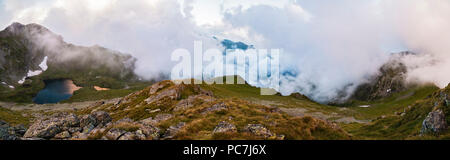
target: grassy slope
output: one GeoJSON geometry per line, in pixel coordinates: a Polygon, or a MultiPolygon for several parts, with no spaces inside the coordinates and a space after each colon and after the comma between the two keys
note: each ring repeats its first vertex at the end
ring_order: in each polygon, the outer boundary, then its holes
{"type": "MultiPolygon", "coordinates": [[[[365,103],[358,102],[351,107],[354,111],[358,112],[360,116],[364,116],[372,118],[376,117],[373,122],[367,125],[355,124],[342,124],[343,128],[356,137],[354,138],[363,139],[441,139],[445,139],[447,134],[445,133],[441,136],[433,136],[429,135],[425,136],[419,136],[423,121],[430,111],[431,112],[435,103],[441,101],[435,96],[443,90],[431,85],[427,85],[412,89],[375,102],[365,103]],[[355,106],[362,104],[369,104],[372,106],[368,108],[359,108],[355,106]],[[403,116],[400,114],[404,112],[403,116]]],[[[439,107],[444,107],[441,103],[439,107]]],[[[450,115],[447,112],[446,115],[450,115]]]]}
{"type": "Polygon", "coordinates": [[[20,124],[27,125],[30,123],[30,120],[28,116],[24,116],[21,114],[26,112],[11,111],[11,110],[0,107],[0,120],[6,121],[7,122],[11,125],[16,125],[20,124]]]}
{"type": "Polygon", "coordinates": [[[237,98],[252,102],[259,104],[264,103],[262,104],[268,103],[273,106],[283,107],[288,108],[306,108],[312,111],[317,111],[325,113],[332,112],[339,112],[339,109],[335,107],[321,104],[317,103],[306,98],[296,98],[292,96],[270,95],[260,95],[260,88],[255,87],[245,84],[217,84],[209,85],[203,84],[202,87],[209,90],[213,91],[216,96],[223,98],[237,98]]]}
{"type": "Polygon", "coordinates": [[[111,99],[121,97],[123,97],[129,94],[143,89],[149,85],[153,83],[151,82],[137,82],[133,83],[129,83],[129,84],[128,88],[124,89],[112,89],[108,90],[100,91],[95,90],[93,87],[86,87],[82,88],[79,90],[75,91],[72,97],[67,100],[62,101],[59,103],[67,103],[78,102],[89,101],[105,99],[111,99]]]}
{"type": "MultiPolygon", "coordinates": [[[[329,106],[316,103],[306,98],[297,98],[290,96],[281,96],[277,95],[263,96],[259,94],[261,89],[244,84],[222,85],[201,85],[201,87],[214,93],[215,97],[231,106],[231,110],[225,112],[221,111],[205,115],[198,114],[203,108],[211,107],[212,103],[202,103],[184,112],[173,112],[174,104],[178,102],[168,102],[164,105],[150,105],[142,103],[148,96],[148,88],[138,91],[149,83],[137,83],[130,85],[130,89],[114,89],[107,91],[96,91],[89,86],[76,92],[72,98],[63,102],[72,102],[120,97],[136,92],[133,96],[133,100],[115,109],[110,103],[96,108],[113,113],[112,117],[116,120],[127,117],[137,120],[153,117],[157,114],[164,113],[174,114],[175,118],[159,125],[163,130],[181,121],[187,122],[189,127],[180,135],[179,139],[250,139],[255,138],[245,134],[223,135],[212,135],[211,130],[221,121],[233,117],[231,121],[241,129],[248,123],[262,123],[274,132],[285,135],[289,139],[344,139],[349,138],[340,133],[331,133],[329,127],[309,118],[301,118],[291,117],[284,114],[262,112],[265,108],[261,104],[268,104],[272,106],[291,108],[305,108],[312,111],[318,111],[324,113],[336,113],[343,116],[353,116],[359,119],[369,119],[374,121],[368,124],[352,123],[348,124],[340,123],[341,128],[352,135],[352,139],[450,139],[450,133],[446,132],[438,136],[429,135],[419,136],[422,121],[431,110],[435,102],[440,100],[438,94],[442,91],[450,94],[450,89],[441,90],[433,85],[425,85],[402,92],[386,98],[371,102],[354,101],[344,106],[329,106]],[[149,114],[148,110],[159,109],[163,111],[149,114]],[[367,108],[361,108],[360,105],[371,105],[367,108]],[[277,127],[271,126],[273,122],[278,123],[277,127]],[[394,113],[405,113],[404,117],[394,113]],[[316,128],[312,132],[307,128],[316,128]]],[[[0,115],[3,120],[15,124],[21,123],[28,124],[28,119],[20,115],[20,113],[2,109],[0,115]]],[[[450,109],[442,104],[440,106],[448,116],[450,109]]],[[[77,112],[81,114],[91,113],[93,108],[77,112]]],[[[184,98],[195,93],[186,91],[184,98]]],[[[447,120],[450,125],[450,119],[447,115],[447,120]]]]}
{"type": "MultiPolygon", "coordinates": [[[[214,127],[221,121],[227,121],[235,124],[238,130],[242,130],[247,124],[262,124],[270,130],[278,135],[285,135],[287,139],[348,139],[349,137],[341,130],[332,127],[326,122],[309,117],[292,117],[282,113],[274,112],[265,106],[252,103],[247,101],[240,95],[232,93],[234,89],[238,89],[242,95],[249,94],[246,98],[254,98],[252,93],[257,89],[244,85],[231,85],[236,88],[228,88],[232,86],[225,86],[230,90],[226,90],[212,86],[203,86],[201,87],[208,90],[212,87],[217,99],[212,102],[206,102],[200,99],[194,101],[194,106],[185,110],[176,111],[174,110],[176,103],[190,96],[197,94],[192,85],[188,85],[182,94],[182,99],[178,100],[163,100],[160,105],[154,104],[147,104],[143,101],[149,97],[149,88],[137,92],[126,98],[126,102],[117,107],[108,104],[84,110],[78,112],[78,114],[84,114],[89,113],[94,109],[108,111],[115,121],[124,118],[130,118],[134,120],[141,120],[147,118],[156,116],[157,114],[166,113],[174,115],[175,117],[158,125],[163,131],[172,125],[182,122],[187,122],[186,127],[177,135],[176,139],[259,139],[262,137],[256,137],[244,132],[221,134],[211,134],[214,127]],[[218,103],[225,103],[230,109],[203,114],[204,109],[208,108],[218,103]],[[154,110],[161,109],[161,112],[149,113],[149,110],[154,110]],[[228,96],[230,94],[234,95],[232,97],[228,96]]],[[[166,90],[176,86],[170,85],[166,90]]]]}
{"type": "MultiPolygon", "coordinates": [[[[92,51],[87,47],[81,47],[70,45],[65,47],[72,47],[77,50],[85,51],[87,56],[91,56],[88,53],[97,51],[97,54],[101,54],[108,58],[113,58],[116,68],[108,67],[107,62],[96,62],[92,57],[82,57],[62,62],[58,62],[49,60],[47,63],[48,69],[41,74],[37,76],[30,77],[24,84],[18,84],[16,80],[12,80],[7,76],[2,75],[15,75],[21,72],[25,72],[18,75],[26,75],[27,71],[23,71],[23,67],[29,64],[39,64],[37,57],[43,58],[44,54],[42,50],[34,50],[33,55],[37,56],[30,60],[31,56],[30,52],[26,44],[27,40],[25,37],[17,36],[0,37],[0,48],[6,51],[11,53],[4,57],[5,61],[5,68],[0,68],[0,79],[10,85],[12,85],[16,88],[12,89],[5,85],[0,84],[0,101],[9,102],[32,103],[32,98],[36,96],[38,92],[45,87],[44,80],[57,79],[72,79],[77,86],[90,88],[95,85],[105,88],[118,89],[113,91],[109,91],[110,94],[105,94],[99,95],[97,99],[119,97],[136,90],[137,89],[127,90],[121,90],[127,86],[134,86],[140,84],[134,84],[137,78],[130,69],[125,68],[125,65],[120,65],[128,56],[105,49],[96,49],[91,47],[92,51]],[[87,62],[94,61],[91,63],[87,62]]],[[[98,95],[87,91],[82,92],[92,95],[98,95]]],[[[32,70],[38,70],[39,68],[29,68],[32,70]]],[[[35,67],[37,66],[28,66],[35,67]]]]}
{"type": "Polygon", "coordinates": [[[280,96],[276,95],[270,96],[263,96],[259,94],[260,89],[246,85],[202,85],[206,88],[213,91],[217,96],[225,98],[237,98],[246,100],[257,103],[263,101],[269,101],[276,106],[282,107],[301,108],[306,108],[312,111],[316,111],[324,113],[334,112],[342,116],[351,116],[361,120],[371,120],[374,122],[367,124],[354,123],[348,124],[342,123],[338,124],[345,130],[353,135],[355,139],[406,139],[410,138],[414,139],[423,138],[445,138],[447,134],[437,137],[431,136],[417,137],[420,130],[422,121],[431,110],[432,102],[427,97],[440,90],[439,88],[431,84],[428,84],[410,89],[379,100],[370,102],[354,101],[350,104],[342,106],[329,106],[316,103],[307,99],[300,99],[289,96],[280,96]],[[407,110],[408,106],[414,108],[404,116],[396,115],[395,113],[399,114],[407,110]],[[361,108],[360,105],[371,105],[367,108],[361,108]],[[381,119],[382,116],[387,118],[381,119]]]}

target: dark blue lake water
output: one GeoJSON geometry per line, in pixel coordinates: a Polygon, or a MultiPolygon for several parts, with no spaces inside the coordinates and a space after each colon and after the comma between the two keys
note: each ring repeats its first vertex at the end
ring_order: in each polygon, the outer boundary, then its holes
{"type": "Polygon", "coordinates": [[[60,79],[56,80],[48,80],[44,81],[45,83],[45,88],[40,91],[33,99],[34,103],[41,104],[51,103],[55,103],[68,99],[72,96],[73,92],[72,86],[74,86],[72,80],[64,79],[60,79]]]}

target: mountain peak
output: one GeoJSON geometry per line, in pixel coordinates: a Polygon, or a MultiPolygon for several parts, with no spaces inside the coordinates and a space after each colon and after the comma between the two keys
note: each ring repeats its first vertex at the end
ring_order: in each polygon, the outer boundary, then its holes
{"type": "Polygon", "coordinates": [[[51,34],[58,37],[61,37],[55,34],[45,27],[35,23],[32,23],[24,25],[24,24],[17,22],[13,22],[12,24],[7,27],[2,31],[0,31],[0,35],[1,37],[10,36],[26,35],[43,34],[51,34]]]}

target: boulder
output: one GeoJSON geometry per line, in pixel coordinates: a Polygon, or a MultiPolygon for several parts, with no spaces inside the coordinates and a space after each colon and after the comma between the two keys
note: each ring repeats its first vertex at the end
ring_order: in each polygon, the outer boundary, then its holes
{"type": "Polygon", "coordinates": [[[185,122],[179,122],[177,125],[171,126],[168,128],[162,137],[162,138],[166,139],[170,139],[174,137],[182,128],[186,125],[185,122]]]}
{"type": "Polygon", "coordinates": [[[145,111],[149,112],[150,113],[154,113],[159,112],[162,110],[158,108],[159,109],[150,110],[152,109],[146,109],[145,111]]]}
{"type": "Polygon", "coordinates": [[[56,137],[53,138],[58,139],[64,139],[71,138],[71,136],[69,132],[68,131],[64,131],[60,133],[54,136],[56,137]]]}
{"type": "Polygon", "coordinates": [[[135,122],[128,118],[124,118],[114,123],[114,124],[111,129],[110,129],[106,135],[106,138],[114,140],[143,140],[152,139],[154,140],[159,139],[160,132],[159,128],[153,126],[153,125],[145,123],[137,122],[135,122]],[[133,131],[121,128],[120,126],[130,126],[137,127],[137,130],[133,131]]]}
{"type": "Polygon", "coordinates": [[[178,111],[185,110],[194,106],[194,105],[198,105],[204,102],[211,102],[215,100],[215,98],[211,96],[205,94],[201,94],[199,95],[194,95],[190,96],[186,99],[184,99],[178,102],[175,106],[174,111],[178,111]],[[198,104],[193,104],[196,103],[198,104]]]}
{"type": "Polygon", "coordinates": [[[78,117],[75,114],[71,113],[70,114],[66,113],[56,113],[49,117],[45,117],[37,120],[31,125],[24,135],[24,138],[32,138],[34,137],[39,138],[43,138],[48,139],[52,138],[57,134],[63,131],[69,130],[69,128],[74,127],[78,127],[79,123],[78,117]]]}
{"type": "Polygon", "coordinates": [[[168,81],[161,81],[161,82],[153,84],[150,88],[149,94],[151,95],[154,94],[160,90],[172,84],[172,82],[168,81]]]}
{"type": "Polygon", "coordinates": [[[176,100],[180,99],[181,97],[181,93],[184,88],[185,87],[180,87],[176,86],[162,91],[158,94],[154,95],[151,95],[149,98],[145,99],[146,103],[149,104],[156,103],[158,106],[162,101],[163,99],[176,100]]]}
{"type": "Polygon", "coordinates": [[[110,140],[118,140],[122,135],[126,133],[126,131],[116,128],[113,128],[111,129],[107,132],[105,136],[110,140]]]}
{"type": "Polygon", "coordinates": [[[74,140],[84,140],[88,139],[88,134],[84,133],[76,132],[77,133],[73,133],[71,138],[69,139],[74,140]]]}
{"type": "Polygon", "coordinates": [[[268,129],[261,124],[248,124],[244,129],[244,131],[251,133],[256,136],[259,136],[264,138],[268,138],[274,136],[274,134],[268,129]]]}
{"type": "Polygon", "coordinates": [[[88,133],[93,129],[98,126],[104,126],[108,123],[112,121],[112,119],[107,112],[101,111],[97,111],[88,115],[84,115],[81,119],[80,122],[80,126],[83,130],[84,133],[88,133]]]}
{"type": "MultiPolygon", "coordinates": [[[[135,130],[135,135],[137,140],[146,140],[147,138],[147,136],[145,135],[143,130],[137,130],[136,132],[135,130]]],[[[155,135],[158,136],[159,136],[159,134],[155,135]]]]}
{"type": "Polygon", "coordinates": [[[211,107],[207,108],[202,111],[202,114],[206,114],[212,112],[223,110],[227,110],[228,108],[228,107],[225,103],[221,102],[223,103],[218,103],[214,105],[211,107]]]}
{"type": "Polygon", "coordinates": [[[220,122],[218,125],[217,125],[213,131],[213,133],[217,133],[230,132],[237,132],[237,129],[234,124],[229,123],[225,121],[220,122]]]}
{"type": "Polygon", "coordinates": [[[127,132],[125,133],[121,136],[120,136],[118,140],[137,140],[137,137],[135,133],[133,132],[127,132]]]}
{"type": "Polygon", "coordinates": [[[154,117],[156,118],[153,118],[151,117],[140,121],[140,123],[148,125],[152,125],[153,126],[157,124],[167,120],[173,117],[173,115],[169,114],[159,114],[154,117]]]}
{"type": "Polygon", "coordinates": [[[0,140],[15,140],[19,138],[20,136],[15,133],[15,131],[14,127],[11,127],[7,122],[0,120],[0,140]]]}
{"type": "Polygon", "coordinates": [[[422,123],[421,135],[422,134],[430,133],[433,134],[438,134],[446,130],[447,126],[444,113],[441,109],[437,109],[437,110],[430,112],[427,117],[426,117],[422,123]]]}

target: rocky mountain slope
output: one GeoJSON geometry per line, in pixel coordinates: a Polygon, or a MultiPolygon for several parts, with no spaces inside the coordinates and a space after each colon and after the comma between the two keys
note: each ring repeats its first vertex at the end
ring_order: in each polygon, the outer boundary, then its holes
{"type": "Polygon", "coordinates": [[[384,65],[379,68],[379,73],[370,78],[369,81],[358,86],[356,90],[355,90],[351,99],[366,101],[371,101],[390,96],[394,93],[396,93],[407,90],[409,87],[413,87],[415,84],[408,84],[406,81],[407,68],[402,62],[402,57],[410,55],[414,55],[415,53],[406,51],[404,52],[396,53],[392,54],[389,60],[384,65]]]}
{"type": "Polygon", "coordinates": [[[398,108],[393,105],[391,106],[397,109],[392,109],[391,114],[378,117],[371,123],[369,125],[363,126],[353,133],[354,136],[369,137],[380,139],[450,139],[450,134],[448,130],[448,125],[450,121],[450,85],[445,88],[436,90],[430,94],[423,98],[419,98],[409,103],[399,104],[402,106],[398,108]]]}
{"type": "Polygon", "coordinates": [[[49,79],[72,79],[76,85],[83,87],[93,86],[94,85],[109,88],[122,88],[126,86],[125,82],[136,81],[138,77],[133,72],[136,59],[129,55],[121,53],[97,46],[88,47],[78,46],[64,42],[61,36],[55,34],[46,28],[37,24],[29,24],[25,25],[18,23],[14,23],[2,31],[0,31],[0,83],[1,101],[11,101],[30,102],[30,100],[44,85],[43,81],[49,79]],[[13,98],[17,95],[22,95],[24,98],[19,99],[13,98]]]}
{"type": "Polygon", "coordinates": [[[82,107],[67,108],[67,106],[60,108],[57,103],[51,107],[44,107],[34,106],[34,111],[25,107],[9,107],[11,110],[0,107],[0,116],[2,120],[0,131],[1,139],[82,139],[136,140],[149,139],[158,140],[171,139],[292,139],[448,139],[450,135],[448,128],[449,120],[450,86],[440,89],[434,86],[423,86],[405,90],[374,101],[367,102],[363,101],[346,106],[330,106],[316,103],[298,93],[291,96],[282,96],[278,95],[266,96],[259,95],[259,89],[246,84],[238,85],[195,85],[175,84],[170,81],[161,81],[141,90],[118,99],[94,101],[82,107]]]}
{"type": "Polygon", "coordinates": [[[113,140],[176,139],[272,139],[276,140],[291,139],[350,139],[349,135],[334,123],[307,116],[299,117],[291,116],[274,106],[256,104],[245,100],[234,98],[223,98],[215,95],[213,91],[209,90],[203,85],[195,85],[175,84],[170,81],[162,81],[142,90],[131,94],[113,103],[100,102],[85,109],[75,111],[50,113],[45,116],[36,119],[25,132],[16,133],[14,127],[4,125],[10,132],[6,137],[13,139],[106,139],[113,140]]]}

